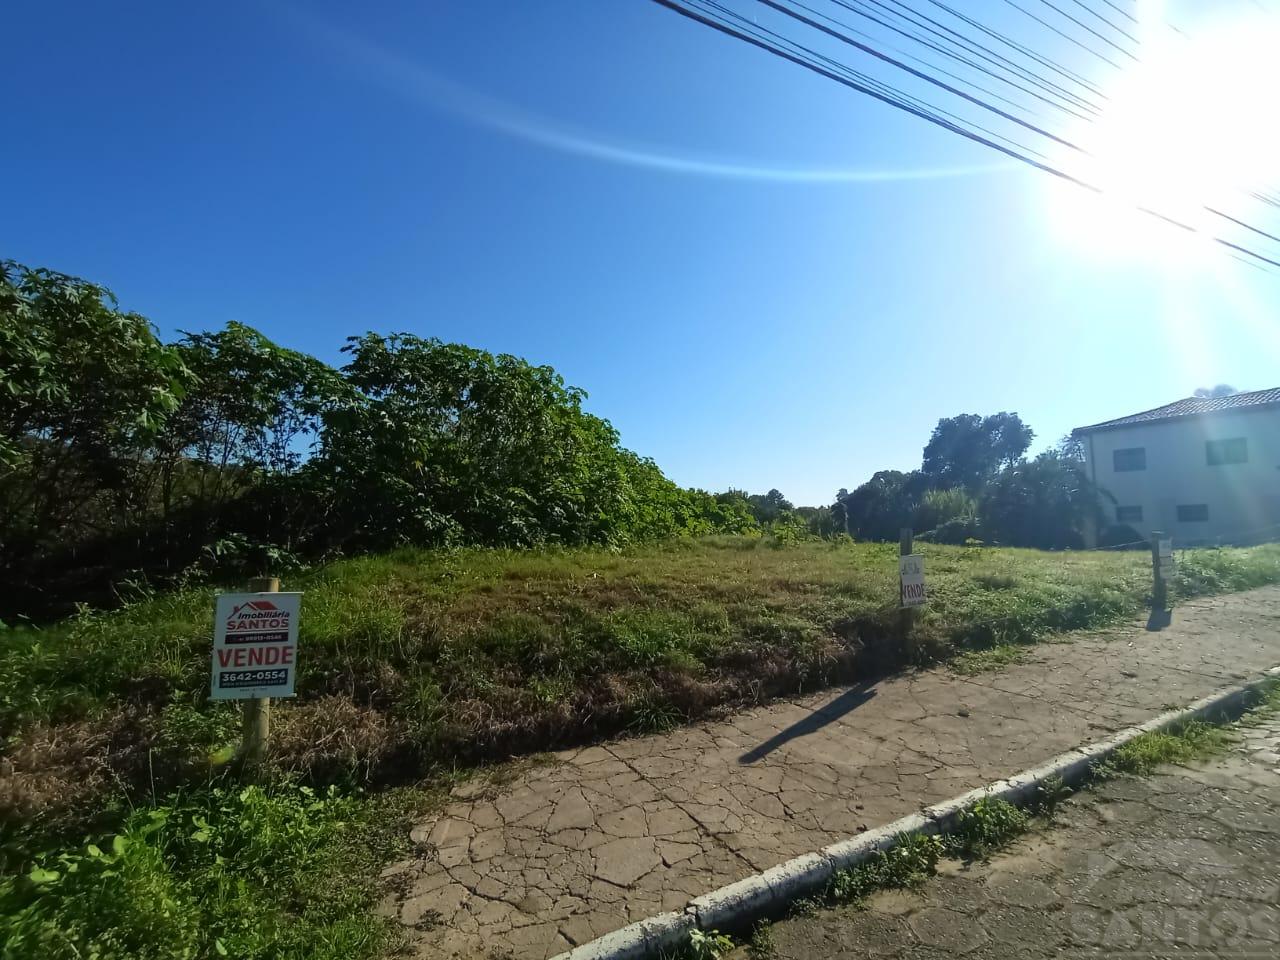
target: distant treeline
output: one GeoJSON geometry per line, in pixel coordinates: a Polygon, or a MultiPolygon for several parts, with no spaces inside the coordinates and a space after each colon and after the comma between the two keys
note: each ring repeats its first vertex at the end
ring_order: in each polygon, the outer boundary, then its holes
{"type": "Polygon", "coordinates": [[[0,615],[64,612],[70,601],[103,602],[124,581],[280,567],[342,551],[444,545],[617,544],[683,535],[748,531],[759,527],[748,502],[677,486],[651,461],[623,448],[611,423],[582,410],[585,395],[545,365],[407,334],[349,337],[341,369],[279,345],[239,322],[163,344],[145,317],[121,311],[109,290],[80,279],[3,260],[0,270],[0,615]]]}
{"type": "Polygon", "coordinates": [[[902,527],[910,527],[923,539],[952,544],[979,542],[1046,549],[1081,548],[1087,528],[1100,529],[1102,544],[1119,544],[1140,539],[1130,527],[1104,526],[1100,491],[1088,480],[1079,444],[1068,438],[1032,459],[1025,457],[1035,434],[1015,413],[1002,412],[984,417],[966,414],[940,419],[924,449],[921,468],[908,472],[889,470],[876,472],[870,480],[851,491],[841,489],[831,509],[833,525],[860,540],[896,540],[902,527]]]}
{"type": "Polygon", "coordinates": [[[584,395],[547,366],[414,335],[368,333],[348,339],[340,369],[276,344],[243,323],[162,343],[147,318],[121,310],[109,290],[78,278],[0,260],[0,618],[65,615],[76,603],[107,604],[131,586],[278,570],[347,552],[399,546],[617,544],[714,533],[767,533],[780,542],[813,536],[895,541],[902,525],[941,542],[987,541],[1050,548],[1079,546],[1084,525],[1098,514],[1098,498],[1070,444],[1027,461],[1032,433],[1015,414],[963,415],[939,421],[916,472],[883,471],[826,507],[794,507],[780,491],[711,493],[675,485],[653,462],[622,447],[611,423],[582,410],[584,395]]]}

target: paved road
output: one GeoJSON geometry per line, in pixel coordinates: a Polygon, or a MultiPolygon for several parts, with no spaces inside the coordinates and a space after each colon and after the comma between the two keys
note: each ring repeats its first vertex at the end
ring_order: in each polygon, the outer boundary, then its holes
{"type": "Polygon", "coordinates": [[[398,893],[383,906],[404,925],[417,955],[428,958],[505,956],[545,958],[653,913],[680,908],[694,896],[1024,768],[1280,663],[1280,587],[1187,603],[1159,633],[1143,625],[1036,647],[1029,661],[992,674],[962,679],[943,668],[887,680],[867,688],[839,689],[742,713],[727,720],[565,752],[506,784],[467,783],[439,815],[415,827],[416,854],[390,868],[398,893]]]}
{"type": "Polygon", "coordinates": [[[1114,781],[1078,796],[1061,808],[1055,823],[986,862],[966,868],[954,863],[917,891],[877,894],[863,907],[845,907],[777,924],[771,929],[775,960],[850,960],[869,957],[905,960],[1082,957],[1166,958],[1273,958],[1280,955],[1280,719],[1273,717],[1259,727],[1243,730],[1243,740],[1227,757],[1183,768],[1169,768],[1148,779],[1114,781]]]}

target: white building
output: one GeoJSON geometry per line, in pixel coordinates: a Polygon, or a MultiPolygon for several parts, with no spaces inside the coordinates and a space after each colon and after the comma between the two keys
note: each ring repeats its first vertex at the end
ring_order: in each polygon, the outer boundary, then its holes
{"type": "Polygon", "coordinates": [[[1216,398],[1187,398],[1158,408],[1075,430],[1072,435],[1083,444],[1089,476],[1103,493],[1104,526],[1127,525],[1146,538],[1153,530],[1171,535],[1177,544],[1246,543],[1280,539],[1280,388],[1216,398]]]}

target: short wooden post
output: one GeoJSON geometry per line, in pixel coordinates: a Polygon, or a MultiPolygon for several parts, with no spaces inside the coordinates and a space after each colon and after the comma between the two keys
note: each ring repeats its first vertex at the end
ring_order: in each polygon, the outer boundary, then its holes
{"type": "MultiPolygon", "coordinates": [[[[901,633],[903,654],[907,661],[914,663],[916,659],[916,639],[914,635],[913,626],[915,615],[915,608],[905,605],[901,592],[901,581],[900,583],[900,598],[899,625],[901,633]]],[[[913,529],[909,527],[900,528],[900,536],[899,553],[900,557],[911,556],[913,548],[913,529]]]]}
{"type": "Polygon", "coordinates": [[[1165,533],[1153,530],[1150,535],[1150,540],[1152,559],[1153,591],[1153,599],[1152,603],[1153,611],[1164,611],[1167,607],[1167,585],[1161,568],[1160,543],[1165,533]]]}
{"type": "MultiPolygon", "coordinates": [[[[261,761],[264,755],[270,732],[270,698],[252,698],[244,700],[242,732],[241,759],[250,764],[255,764],[261,761]]],[[[279,592],[280,582],[276,577],[261,577],[249,579],[248,588],[249,592],[279,592]]]]}

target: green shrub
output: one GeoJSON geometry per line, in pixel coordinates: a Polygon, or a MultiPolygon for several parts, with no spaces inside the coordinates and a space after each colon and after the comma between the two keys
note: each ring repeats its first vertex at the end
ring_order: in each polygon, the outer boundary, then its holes
{"type": "Polygon", "coordinates": [[[985,536],[983,526],[977,517],[962,517],[947,521],[932,529],[927,530],[917,538],[922,541],[955,546],[980,544],[985,536]]]}
{"type": "Polygon", "coordinates": [[[948,851],[956,855],[968,857],[981,857],[998,848],[1025,830],[1028,820],[1027,814],[1007,801],[997,797],[984,797],[967,809],[960,812],[955,827],[945,840],[948,851]]]}
{"type": "Polygon", "coordinates": [[[934,873],[939,859],[944,851],[943,841],[937,836],[918,834],[902,834],[897,837],[894,846],[888,850],[878,853],[859,865],[837,873],[830,882],[827,893],[829,898],[843,902],[855,902],[880,889],[900,888],[918,885],[934,873]]]}
{"type": "Polygon", "coordinates": [[[977,516],[977,504],[973,497],[961,488],[930,490],[925,493],[913,512],[913,528],[918,531],[930,531],[952,521],[961,520],[974,520],[977,516]]]}
{"type": "Polygon", "coordinates": [[[184,960],[220,956],[243,958],[347,958],[379,956],[392,941],[391,925],[369,912],[376,895],[372,867],[387,854],[385,839],[369,826],[372,806],[334,791],[318,796],[305,787],[218,789],[173,798],[167,805],[133,813],[115,835],[81,847],[49,851],[34,858],[24,873],[0,879],[0,955],[6,960],[38,956],[47,960],[184,960]]]}
{"type": "Polygon", "coordinates": [[[1249,589],[1275,582],[1280,575],[1280,546],[1272,545],[1240,550],[1200,549],[1181,552],[1178,558],[1175,582],[1177,593],[1182,596],[1192,596],[1225,591],[1249,589]]]}
{"type": "Polygon", "coordinates": [[[1183,763],[1211,754],[1221,748],[1227,737],[1223,728],[1200,721],[1191,721],[1172,732],[1156,732],[1143,734],[1120,747],[1105,761],[1095,767],[1095,773],[1101,776],[1120,774],[1146,775],[1162,764],[1183,763]]]}

